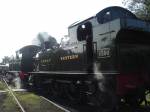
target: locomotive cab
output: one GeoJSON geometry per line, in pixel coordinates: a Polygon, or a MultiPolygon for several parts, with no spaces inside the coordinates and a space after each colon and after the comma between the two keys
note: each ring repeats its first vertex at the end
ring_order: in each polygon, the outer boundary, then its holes
{"type": "MultiPolygon", "coordinates": [[[[132,105],[139,105],[144,100],[142,95],[147,91],[147,86],[149,89],[150,85],[149,81],[150,77],[149,68],[150,67],[149,63],[150,49],[150,25],[146,22],[139,19],[133,14],[129,11],[123,8],[119,7],[110,7],[101,11],[94,17],[89,18],[79,23],[74,24],[69,27],[69,31],[70,41],[71,45],[77,48],[73,50],[77,53],[83,52],[82,59],[82,67],[87,69],[82,69],[89,73],[93,73],[95,77],[98,81],[98,85],[101,92],[98,94],[106,94],[103,97],[108,97],[110,101],[110,104],[107,102],[108,108],[111,108],[111,105],[115,104],[115,96],[120,96],[118,97],[124,98],[124,101],[132,105]]],[[[109,100],[106,98],[105,101],[109,100]]]]}

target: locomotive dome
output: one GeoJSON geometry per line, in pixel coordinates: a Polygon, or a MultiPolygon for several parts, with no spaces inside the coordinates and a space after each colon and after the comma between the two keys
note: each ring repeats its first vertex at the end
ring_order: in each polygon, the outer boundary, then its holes
{"type": "Polygon", "coordinates": [[[137,18],[133,13],[126,9],[118,6],[110,6],[112,7],[108,7],[102,10],[96,14],[97,20],[100,24],[102,24],[113,20],[119,18],[128,18],[137,19],[137,18]]]}

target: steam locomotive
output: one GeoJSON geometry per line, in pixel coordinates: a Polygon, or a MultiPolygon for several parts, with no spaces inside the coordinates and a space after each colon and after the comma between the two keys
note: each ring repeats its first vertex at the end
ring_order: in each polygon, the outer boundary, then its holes
{"type": "Polygon", "coordinates": [[[150,93],[150,64],[149,60],[150,56],[150,25],[148,22],[138,19],[134,14],[127,10],[121,7],[116,6],[112,6],[104,9],[98,13],[94,16],[87,19],[83,21],[74,23],[68,27],[68,34],[69,38],[64,45],[56,46],[57,45],[50,46],[50,43],[45,41],[43,47],[35,45],[31,45],[25,46],[18,51],[22,54],[20,76],[26,83],[30,87],[37,88],[46,88],[51,94],[59,96],[64,96],[71,100],[75,102],[91,102],[98,107],[101,112],[110,112],[115,110],[121,105],[129,105],[133,107],[139,107],[143,105],[150,106],[150,101],[147,97],[150,93]]]}

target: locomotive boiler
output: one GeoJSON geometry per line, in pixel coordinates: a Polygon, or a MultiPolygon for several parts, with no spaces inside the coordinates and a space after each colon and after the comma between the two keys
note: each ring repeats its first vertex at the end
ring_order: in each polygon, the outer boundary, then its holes
{"type": "Polygon", "coordinates": [[[99,108],[100,112],[109,112],[114,111],[121,105],[129,105],[133,107],[139,107],[142,105],[150,105],[150,100],[146,98],[150,93],[150,28],[150,24],[137,18],[134,14],[127,10],[121,7],[113,6],[104,9],[98,13],[94,16],[87,19],[83,21],[79,22],[73,24],[68,27],[68,36],[69,38],[65,44],[58,46],[54,45],[50,46],[50,43],[45,41],[44,45],[43,47],[34,45],[25,46],[18,51],[22,54],[21,65],[21,75],[24,75],[24,79],[27,85],[37,89],[44,88],[52,94],[59,96],[64,96],[75,102],[91,102],[99,108]]]}

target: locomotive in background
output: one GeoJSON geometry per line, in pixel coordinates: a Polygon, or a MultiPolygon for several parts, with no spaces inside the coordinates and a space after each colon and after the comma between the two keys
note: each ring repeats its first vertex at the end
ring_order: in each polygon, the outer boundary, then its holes
{"type": "Polygon", "coordinates": [[[147,97],[150,93],[150,64],[149,60],[150,56],[150,24],[137,18],[136,16],[129,11],[125,9],[120,7],[115,6],[113,7],[109,7],[101,11],[94,16],[87,19],[83,21],[73,24],[68,27],[68,34],[69,38],[67,42],[63,45],[59,46],[55,45],[51,46],[49,42],[45,42],[43,47],[34,45],[25,46],[18,51],[22,54],[20,76],[28,86],[36,89],[43,88],[51,93],[50,94],[66,97],[75,102],[86,102],[90,101],[100,109],[100,112],[109,112],[114,111],[121,105],[129,105],[133,107],[139,107],[142,105],[150,105],[150,101],[147,97]]]}

